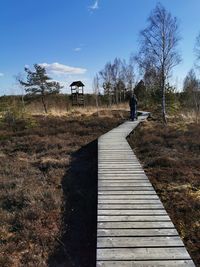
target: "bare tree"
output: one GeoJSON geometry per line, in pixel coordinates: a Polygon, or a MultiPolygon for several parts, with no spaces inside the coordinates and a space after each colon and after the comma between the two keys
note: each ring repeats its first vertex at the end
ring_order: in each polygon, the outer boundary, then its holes
{"type": "Polygon", "coordinates": [[[105,65],[104,69],[99,72],[100,77],[103,82],[103,86],[105,95],[108,95],[109,99],[109,104],[113,103],[113,102],[117,104],[126,99],[126,91],[129,90],[133,90],[134,80],[134,72],[133,61],[131,58],[128,64],[127,62],[116,57],[113,63],[109,62],[105,65]]]}
{"type": "Polygon", "coordinates": [[[113,90],[115,102],[117,104],[119,103],[120,95],[120,86],[118,86],[120,80],[121,64],[121,60],[119,58],[115,58],[113,63],[112,65],[111,72],[112,78],[113,90]]]}
{"type": "Polygon", "coordinates": [[[176,17],[174,17],[159,3],[152,12],[148,19],[148,25],[140,34],[140,38],[141,44],[139,53],[137,57],[139,62],[140,66],[146,66],[147,62],[151,62],[152,65],[155,69],[159,77],[159,82],[162,94],[162,115],[164,123],[166,123],[166,112],[165,89],[166,83],[172,69],[175,66],[181,61],[180,56],[177,50],[177,46],[180,39],[178,29],[178,25],[176,17]]]}
{"type": "Polygon", "coordinates": [[[200,69],[199,63],[200,61],[200,33],[199,33],[196,39],[195,45],[194,49],[196,57],[196,64],[195,64],[198,69],[200,69]]]}
{"type": "Polygon", "coordinates": [[[109,104],[110,108],[111,107],[112,101],[113,90],[112,81],[112,66],[111,62],[109,62],[105,65],[104,69],[99,72],[100,77],[101,77],[104,90],[104,94],[108,96],[109,104]]]}
{"type": "MultiPolygon", "coordinates": [[[[123,64],[122,68],[123,67],[124,82],[126,85],[127,91],[132,94],[133,92],[135,81],[134,64],[134,58],[135,57],[131,56],[128,63],[127,64],[124,60],[123,64]]],[[[124,92],[124,98],[125,100],[125,96],[126,92],[124,92]]]]}
{"type": "Polygon", "coordinates": [[[196,121],[198,124],[200,112],[200,82],[196,77],[195,73],[193,69],[191,69],[188,73],[184,81],[184,85],[183,89],[186,94],[186,97],[188,106],[194,110],[196,118],[196,121]]]}
{"type": "Polygon", "coordinates": [[[99,116],[99,100],[98,102],[99,98],[98,100],[99,96],[99,77],[100,76],[96,75],[93,80],[93,90],[95,97],[97,112],[98,118],[99,116]]]}

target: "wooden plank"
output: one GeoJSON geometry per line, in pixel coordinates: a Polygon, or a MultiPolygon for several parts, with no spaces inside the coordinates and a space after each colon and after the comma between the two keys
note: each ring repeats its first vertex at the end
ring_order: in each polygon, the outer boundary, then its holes
{"type": "Polygon", "coordinates": [[[99,186],[99,191],[127,191],[131,190],[138,191],[145,191],[143,190],[150,192],[154,192],[154,190],[152,186],[99,186]]]}
{"type": "Polygon", "coordinates": [[[132,204],[136,205],[135,204],[139,205],[152,204],[161,204],[161,205],[163,204],[159,201],[161,200],[155,199],[146,199],[148,200],[143,199],[145,200],[141,199],[143,200],[137,199],[111,199],[113,198],[109,199],[103,199],[99,198],[98,203],[99,204],[112,205],[117,204],[115,205],[121,204],[119,205],[123,204],[122,205],[128,204],[128,205],[132,204]]]}
{"type": "Polygon", "coordinates": [[[97,267],[195,267],[195,266],[192,260],[159,260],[155,261],[151,260],[153,261],[98,261],[97,263],[97,267]]]}
{"type": "Polygon", "coordinates": [[[137,164],[133,165],[134,164],[130,165],[128,165],[122,164],[124,165],[119,165],[111,166],[103,164],[102,166],[99,166],[99,171],[105,170],[109,170],[113,171],[117,170],[121,171],[119,170],[128,171],[139,171],[144,172],[144,171],[141,166],[135,165],[137,164]]]}
{"type": "Polygon", "coordinates": [[[141,196],[148,195],[156,195],[155,191],[153,190],[149,191],[151,190],[147,191],[139,190],[134,190],[130,191],[132,190],[115,191],[99,190],[99,195],[136,195],[134,196],[139,195],[143,195],[141,196]]]}
{"type": "Polygon", "coordinates": [[[179,237],[180,236],[169,236],[165,237],[161,236],[157,236],[151,237],[153,236],[137,237],[117,237],[111,236],[113,237],[98,237],[97,242],[97,248],[116,248],[114,247],[120,248],[124,248],[122,247],[129,248],[133,248],[140,247],[145,248],[152,247],[150,248],[157,247],[164,247],[162,246],[169,247],[184,247],[183,243],[179,237]]]}
{"type": "Polygon", "coordinates": [[[133,179],[127,178],[129,179],[125,178],[117,179],[117,180],[113,178],[106,179],[104,178],[99,178],[98,181],[99,186],[101,183],[105,183],[105,186],[110,184],[117,185],[125,185],[129,183],[132,184],[137,184],[137,183],[141,185],[141,183],[149,184],[149,180],[144,178],[142,179],[133,179]]]}
{"type": "Polygon", "coordinates": [[[129,168],[128,169],[130,168],[132,170],[143,170],[141,165],[139,163],[135,163],[131,162],[130,164],[122,163],[121,165],[121,160],[120,162],[116,162],[115,164],[110,162],[106,163],[107,162],[103,162],[99,164],[99,168],[108,169],[113,169],[118,168],[116,169],[124,168],[122,169],[127,168],[125,169],[129,168]]]}
{"type": "Polygon", "coordinates": [[[101,161],[100,159],[99,163],[99,167],[109,167],[109,168],[125,166],[126,167],[136,167],[141,169],[142,168],[140,163],[139,165],[139,162],[134,162],[134,160],[132,160],[129,162],[128,163],[126,159],[126,161],[121,161],[114,163],[116,162],[108,162],[108,163],[104,161],[101,161]]]}
{"type": "MultiPolygon", "coordinates": [[[[116,162],[108,162],[102,161],[102,163],[100,158],[99,167],[112,168],[110,169],[117,167],[136,167],[141,169],[142,165],[141,167],[141,164],[133,159],[129,162],[127,160],[123,161],[119,161],[115,163],[116,162]]],[[[109,155],[111,159],[111,156],[113,159],[112,155],[109,155]]]]}
{"type": "Polygon", "coordinates": [[[125,169],[106,169],[102,170],[101,168],[98,172],[100,174],[104,174],[108,173],[107,174],[111,173],[112,174],[116,173],[121,174],[144,174],[144,171],[142,170],[129,170],[128,168],[128,170],[124,168],[125,169]]]}
{"type": "Polygon", "coordinates": [[[115,179],[114,176],[112,177],[102,177],[104,178],[99,177],[98,182],[98,186],[135,186],[149,186],[153,188],[151,183],[150,182],[147,178],[143,177],[143,179],[139,179],[135,177],[135,179],[133,179],[129,177],[121,177],[121,179],[115,179]]]}
{"type": "MultiPolygon", "coordinates": [[[[122,177],[128,177],[126,176],[131,177],[139,177],[137,178],[143,177],[147,178],[146,174],[144,173],[127,173],[123,172],[121,173],[119,172],[115,174],[115,177],[120,177],[124,178],[122,177]]],[[[99,171],[98,176],[104,176],[106,177],[113,176],[113,173],[100,173],[99,171]]]]}
{"type": "Polygon", "coordinates": [[[145,180],[150,181],[146,178],[147,177],[143,175],[141,176],[133,175],[135,176],[129,175],[113,175],[115,174],[108,175],[102,174],[104,175],[98,175],[98,179],[101,180],[101,179],[105,180],[109,180],[111,179],[116,181],[120,180],[119,181],[123,179],[125,182],[127,178],[127,180],[130,180],[131,178],[132,181],[139,180],[137,181],[141,180],[145,180]]]}
{"type": "MultiPolygon", "coordinates": [[[[177,232],[174,228],[170,229],[166,228],[168,229],[98,229],[97,234],[98,237],[122,237],[122,239],[125,237],[139,237],[139,240],[141,237],[145,237],[152,236],[150,237],[163,236],[178,236],[179,241],[180,239],[177,232]]],[[[165,244],[164,242],[162,245],[165,244]]]]}
{"type": "Polygon", "coordinates": [[[119,165],[120,167],[122,162],[124,166],[124,164],[125,162],[130,164],[132,168],[133,167],[135,166],[137,167],[141,167],[141,164],[138,162],[134,161],[134,159],[130,159],[130,156],[128,161],[128,159],[127,159],[124,161],[123,162],[120,158],[118,159],[113,159],[113,155],[112,157],[110,155],[108,159],[107,159],[104,157],[103,159],[99,158],[98,160],[99,164],[103,165],[104,163],[107,167],[109,165],[110,167],[110,164],[114,165],[121,164],[119,165]],[[109,158],[112,158],[112,162],[110,159],[109,161],[109,158]]]}
{"type": "Polygon", "coordinates": [[[127,195],[123,194],[119,195],[121,194],[116,195],[115,193],[115,195],[111,194],[110,195],[108,194],[104,194],[99,192],[98,198],[99,200],[103,199],[107,199],[110,200],[108,199],[117,200],[119,199],[124,200],[152,200],[154,199],[159,200],[159,197],[155,194],[147,195],[139,194],[135,195],[137,194],[131,194],[127,195]]]}
{"type": "MultiPolygon", "coordinates": [[[[116,168],[119,169],[120,169],[120,168],[129,170],[130,169],[131,171],[136,170],[142,170],[144,171],[144,169],[142,169],[142,167],[140,163],[138,162],[133,163],[133,159],[132,158],[132,163],[128,165],[127,163],[127,165],[123,163],[124,164],[119,164],[122,162],[120,161],[119,161],[114,164],[110,162],[105,162],[104,160],[101,164],[100,168],[107,169],[111,169],[111,170],[116,168]],[[114,166],[111,166],[112,165],[114,166]]],[[[112,157],[111,155],[110,157],[112,157]]]]}
{"type": "Polygon", "coordinates": [[[158,216],[152,215],[142,215],[144,216],[138,215],[134,215],[136,216],[130,215],[109,215],[107,216],[103,215],[99,215],[98,218],[98,222],[107,222],[105,221],[112,222],[116,221],[121,222],[135,222],[133,221],[140,222],[138,221],[142,222],[149,221],[154,222],[159,221],[170,221],[170,219],[168,215],[156,215],[158,216]]]}
{"type": "Polygon", "coordinates": [[[166,209],[152,210],[154,209],[145,210],[139,209],[141,210],[136,210],[132,209],[128,210],[122,209],[124,210],[118,210],[104,209],[106,210],[99,209],[98,211],[98,215],[106,216],[106,215],[110,216],[111,215],[124,215],[122,216],[131,215],[165,215],[167,214],[165,210],[166,209]]]}
{"type": "Polygon", "coordinates": [[[182,260],[186,260],[191,258],[185,249],[181,247],[177,247],[169,248],[165,247],[163,248],[121,248],[107,249],[109,248],[104,249],[100,248],[101,249],[97,249],[97,260],[175,260],[173,259],[182,260]]]}
{"type": "Polygon", "coordinates": [[[132,211],[132,209],[137,210],[144,210],[148,209],[146,210],[159,209],[163,209],[163,205],[161,204],[141,204],[143,205],[139,204],[98,204],[98,209],[101,210],[115,210],[115,209],[119,210],[123,209],[121,210],[127,210],[131,209],[132,211]]]}
{"type": "Polygon", "coordinates": [[[118,177],[116,176],[126,177],[124,176],[135,177],[133,176],[137,177],[141,177],[143,176],[144,178],[145,173],[143,172],[126,172],[122,170],[121,171],[117,170],[119,171],[109,170],[111,171],[99,171],[98,175],[103,176],[114,176],[118,177]]]}
{"type": "Polygon", "coordinates": [[[110,183],[114,184],[119,183],[120,185],[120,183],[124,184],[129,183],[146,183],[151,184],[148,178],[144,176],[143,178],[142,176],[142,180],[139,176],[139,178],[135,177],[132,178],[131,176],[128,177],[124,176],[119,179],[115,179],[115,177],[114,176],[108,177],[106,175],[104,179],[104,175],[103,177],[99,177],[98,181],[100,185],[100,183],[106,183],[107,186],[109,182],[110,183]]]}
{"type": "Polygon", "coordinates": [[[173,223],[169,220],[167,221],[152,221],[154,222],[148,221],[143,221],[125,222],[99,222],[98,225],[98,229],[118,229],[116,230],[123,229],[157,229],[162,228],[160,229],[167,228],[174,228],[174,227],[173,223]]]}
{"type": "Polygon", "coordinates": [[[119,186],[127,187],[132,186],[130,187],[134,186],[149,187],[153,188],[152,187],[152,185],[148,182],[133,182],[135,181],[127,182],[123,181],[119,182],[113,182],[109,180],[107,182],[99,180],[98,182],[98,186],[102,187],[106,186],[107,187],[111,186],[114,187],[121,187],[119,186]]]}

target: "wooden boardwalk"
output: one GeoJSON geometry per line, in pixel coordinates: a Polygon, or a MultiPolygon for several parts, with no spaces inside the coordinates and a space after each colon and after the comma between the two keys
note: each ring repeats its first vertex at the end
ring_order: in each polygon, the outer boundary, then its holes
{"type": "Polygon", "coordinates": [[[127,135],[137,126],[140,121],[146,119],[147,114],[143,114],[137,122],[126,122],[100,137],[98,141],[98,209],[97,232],[97,267],[131,267],[135,266],[142,267],[164,266],[173,267],[195,266],[184,246],[175,228],[148,178],[145,174],[142,167],[126,140],[127,135]]]}

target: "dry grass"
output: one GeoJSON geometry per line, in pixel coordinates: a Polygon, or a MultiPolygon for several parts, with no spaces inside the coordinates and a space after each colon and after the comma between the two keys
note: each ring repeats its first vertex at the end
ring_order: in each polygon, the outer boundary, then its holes
{"type": "Polygon", "coordinates": [[[175,118],[170,118],[167,128],[157,121],[149,121],[144,123],[130,138],[130,142],[143,165],[147,174],[156,190],[163,202],[171,218],[179,232],[187,248],[195,262],[196,266],[200,266],[200,208],[200,125],[195,124],[192,119],[188,121],[188,118],[192,118],[192,115],[186,117],[182,115],[175,118]]]}
{"type": "MultiPolygon", "coordinates": [[[[0,144],[1,148],[0,157],[0,173],[1,179],[0,188],[1,192],[0,197],[1,236],[0,261],[0,266],[47,266],[48,261],[54,262],[54,266],[58,266],[56,256],[55,249],[61,244],[67,247],[63,242],[62,235],[66,232],[71,235],[71,240],[69,237],[65,238],[66,242],[70,240],[72,249],[73,247],[74,234],[77,235],[77,231],[73,231],[74,220],[70,219],[75,208],[79,210],[82,205],[88,205],[88,197],[93,196],[89,201],[95,207],[95,195],[93,194],[95,187],[95,182],[88,180],[88,173],[85,171],[90,171],[90,164],[96,157],[96,153],[94,149],[88,154],[82,154],[82,147],[96,139],[100,135],[114,127],[123,120],[125,113],[112,112],[112,116],[99,118],[95,115],[83,115],[75,117],[63,116],[39,116],[31,117],[30,121],[21,121],[19,126],[16,121],[15,128],[1,121],[0,136],[0,144]],[[81,185],[84,189],[83,192],[88,192],[81,198],[81,188],[76,188],[81,185]],[[75,165],[76,161],[76,166],[73,172],[69,170],[75,165]],[[77,201],[77,193],[79,196],[81,202],[77,201]],[[81,167],[81,162],[85,165],[81,167]],[[80,176],[85,172],[86,175],[80,176]],[[88,186],[93,183],[92,187],[88,186]],[[79,174],[79,167],[81,171],[79,174]]],[[[93,266],[90,260],[90,245],[84,255],[80,254],[80,266],[93,266]]],[[[62,258],[66,263],[68,267],[75,265],[69,263],[73,253],[68,245],[67,253],[62,258]]],[[[88,244],[92,243],[95,237],[89,232],[83,241],[88,244]]],[[[82,223],[87,225],[87,217],[89,217],[85,208],[85,212],[82,216],[82,223]]],[[[95,212],[88,209],[88,213],[92,212],[94,218],[95,212]]],[[[93,165],[93,172],[95,175],[96,171],[93,165]]],[[[80,232],[78,237],[81,238],[80,232]]]]}
{"type": "MultiPolygon", "coordinates": [[[[94,114],[97,114],[97,109],[95,106],[77,107],[69,107],[67,110],[66,108],[62,106],[61,107],[55,106],[57,107],[50,107],[48,113],[49,113],[48,117],[49,115],[56,116],[67,116],[71,117],[84,116],[90,116],[94,114]]],[[[115,110],[119,111],[121,110],[123,114],[124,109],[125,110],[129,110],[128,104],[126,103],[121,103],[123,104],[116,105],[112,105],[112,107],[102,106],[99,107],[99,113],[100,117],[105,116],[113,117],[113,111],[115,110]]],[[[37,115],[37,116],[41,115],[45,115],[44,112],[44,111],[41,106],[34,106],[34,108],[31,107],[31,106],[26,108],[27,113],[31,115],[37,115]]]]}

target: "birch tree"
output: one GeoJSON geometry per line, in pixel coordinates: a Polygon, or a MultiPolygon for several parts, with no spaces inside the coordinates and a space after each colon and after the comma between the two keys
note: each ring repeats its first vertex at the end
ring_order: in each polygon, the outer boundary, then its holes
{"type": "Polygon", "coordinates": [[[200,110],[200,82],[196,77],[195,73],[193,69],[191,69],[187,75],[184,81],[184,85],[183,90],[186,94],[187,98],[187,102],[188,106],[194,110],[197,124],[199,122],[200,110]]]}
{"type": "Polygon", "coordinates": [[[176,17],[174,17],[159,3],[155,8],[150,15],[148,19],[148,25],[140,34],[140,48],[139,53],[137,57],[139,60],[140,66],[146,66],[146,62],[149,61],[155,69],[159,77],[159,83],[160,89],[162,93],[162,114],[163,122],[167,124],[166,115],[166,105],[165,94],[166,84],[172,70],[174,66],[180,63],[181,59],[177,48],[180,38],[178,28],[178,23],[176,17]]]}
{"type": "Polygon", "coordinates": [[[98,118],[99,116],[99,77],[100,76],[96,75],[93,80],[93,90],[95,97],[95,99],[97,111],[98,118]]]}

